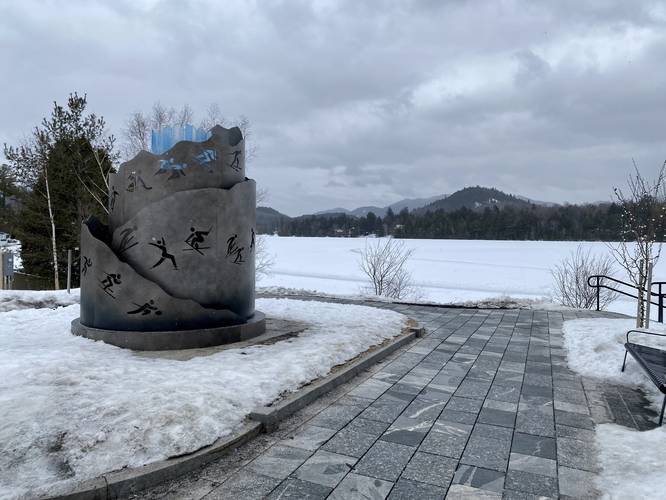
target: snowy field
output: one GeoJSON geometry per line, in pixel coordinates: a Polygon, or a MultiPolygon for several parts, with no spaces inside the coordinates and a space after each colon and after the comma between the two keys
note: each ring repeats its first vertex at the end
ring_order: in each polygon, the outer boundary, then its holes
{"type": "MultiPolygon", "coordinates": [[[[29,491],[33,497],[38,487],[52,495],[71,487],[72,483],[127,466],[137,466],[196,450],[236,430],[250,411],[275,400],[282,394],[329,373],[330,369],[400,333],[407,318],[397,313],[376,308],[281,299],[259,299],[256,307],[271,317],[305,322],[312,325],[297,337],[270,345],[227,350],[185,361],[140,356],[116,347],[71,335],[70,322],[80,314],[78,305],[49,309],[18,309],[0,312],[0,451],[0,498],[15,498],[29,491]]],[[[21,298],[23,306],[33,300],[37,304],[44,300],[43,294],[30,292],[21,298]]]]}
{"type": "MultiPolygon", "coordinates": [[[[577,242],[452,240],[400,240],[415,251],[409,265],[421,299],[441,303],[456,303],[508,296],[515,298],[550,301],[553,293],[553,283],[550,270],[577,248],[577,242]]],[[[266,236],[267,251],[274,256],[275,262],[272,275],[260,281],[258,286],[292,288],[341,295],[352,295],[363,293],[366,281],[358,266],[359,252],[365,247],[365,238],[311,238],[266,236]]],[[[618,299],[608,310],[635,315],[635,303],[618,299]]],[[[608,249],[603,242],[583,243],[585,249],[590,248],[593,253],[607,253],[608,249]]],[[[661,262],[654,273],[655,280],[666,279],[666,263],[661,262]]]]}
{"type": "MultiPolygon", "coordinates": [[[[597,487],[606,499],[642,499],[663,498],[662,494],[666,485],[666,478],[663,471],[663,455],[666,448],[666,427],[661,427],[648,431],[640,432],[614,424],[603,424],[596,427],[596,439],[602,471],[597,480],[597,487]]],[[[568,355],[568,360],[570,368],[584,376],[599,378],[612,384],[629,385],[643,390],[655,411],[660,412],[663,396],[650,381],[634,359],[629,355],[625,372],[620,371],[625,350],[623,346],[626,332],[635,327],[635,321],[628,319],[583,319],[564,322],[563,328],[568,355]]],[[[631,337],[634,341],[666,350],[666,338],[636,335],[631,337]]],[[[652,323],[650,330],[665,333],[666,328],[662,325],[652,323]]]]}

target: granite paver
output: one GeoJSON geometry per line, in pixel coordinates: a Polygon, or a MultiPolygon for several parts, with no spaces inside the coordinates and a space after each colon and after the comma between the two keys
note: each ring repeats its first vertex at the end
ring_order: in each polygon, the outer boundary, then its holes
{"type": "Polygon", "coordinates": [[[199,473],[137,496],[147,498],[186,497],[186,487],[201,486],[200,498],[321,498],[432,499],[485,498],[492,499],[553,498],[595,498],[594,480],[598,467],[594,442],[595,423],[608,422],[629,423],[639,431],[651,427],[650,415],[639,409],[645,400],[631,391],[584,379],[567,368],[561,324],[566,320],[581,317],[603,317],[598,313],[578,311],[477,310],[374,303],[376,307],[395,309],[419,321],[427,330],[426,336],[407,346],[282,423],[276,432],[256,438],[264,444],[239,450],[240,458],[227,457],[205,467],[199,473]]]}

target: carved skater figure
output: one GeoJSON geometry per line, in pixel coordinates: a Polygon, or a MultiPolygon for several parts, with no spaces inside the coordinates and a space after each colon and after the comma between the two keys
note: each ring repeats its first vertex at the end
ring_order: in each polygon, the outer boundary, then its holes
{"type": "Polygon", "coordinates": [[[162,264],[165,260],[169,259],[173,264],[173,268],[177,270],[177,266],[175,258],[172,254],[168,253],[164,237],[160,238],[162,239],[157,240],[157,243],[150,243],[148,244],[157,248],[161,250],[161,256],[159,260],[153,265],[151,269],[157,267],[162,264]]]}
{"type": "Polygon", "coordinates": [[[236,171],[240,171],[240,162],[239,164],[240,158],[241,150],[238,150],[228,154],[233,156],[233,158],[229,166],[234,170],[236,171]]]}
{"type": "Polygon", "coordinates": [[[235,254],[235,258],[233,262],[235,264],[240,264],[244,262],[242,254],[242,252],[244,249],[244,247],[237,247],[234,251],[233,253],[235,254]]]}
{"type": "Polygon", "coordinates": [[[254,249],[255,245],[255,237],[256,237],[254,229],[252,227],[251,232],[251,239],[250,250],[254,249]]]}

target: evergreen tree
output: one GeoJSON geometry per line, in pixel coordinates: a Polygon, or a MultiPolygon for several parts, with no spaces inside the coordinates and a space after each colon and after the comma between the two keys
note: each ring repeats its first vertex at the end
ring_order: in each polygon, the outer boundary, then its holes
{"type": "Polygon", "coordinates": [[[104,135],[105,123],[104,119],[93,114],[85,114],[88,98],[73,93],[68,99],[66,108],[55,103],[50,117],[43,120],[40,126],[36,127],[28,142],[17,147],[5,146],[3,151],[10,162],[11,170],[18,183],[26,189],[21,198],[22,209],[16,225],[16,237],[22,241],[22,259],[26,272],[43,276],[53,275],[55,289],[60,288],[61,280],[66,273],[65,267],[67,250],[78,247],[81,221],[91,215],[98,215],[104,220],[107,213],[108,174],[113,171],[113,161],[118,157],[113,153],[114,137],[104,135]]]}
{"type": "Polygon", "coordinates": [[[15,197],[19,191],[15,183],[15,180],[8,165],[2,164],[0,166],[0,231],[8,233],[13,235],[15,222],[14,211],[10,205],[10,198],[15,197]]]}

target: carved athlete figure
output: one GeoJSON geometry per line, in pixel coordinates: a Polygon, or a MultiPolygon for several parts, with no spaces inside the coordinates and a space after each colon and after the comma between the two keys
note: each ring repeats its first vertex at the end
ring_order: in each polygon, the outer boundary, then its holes
{"type": "Polygon", "coordinates": [[[157,240],[157,243],[149,243],[149,245],[153,246],[161,250],[161,256],[159,260],[153,265],[151,269],[157,267],[163,263],[167,259],[171,261],[174,269],[178,269],[175,258],[172,254],[168,253],[164,237],[160,238],[162,239],[157,240]]]}

